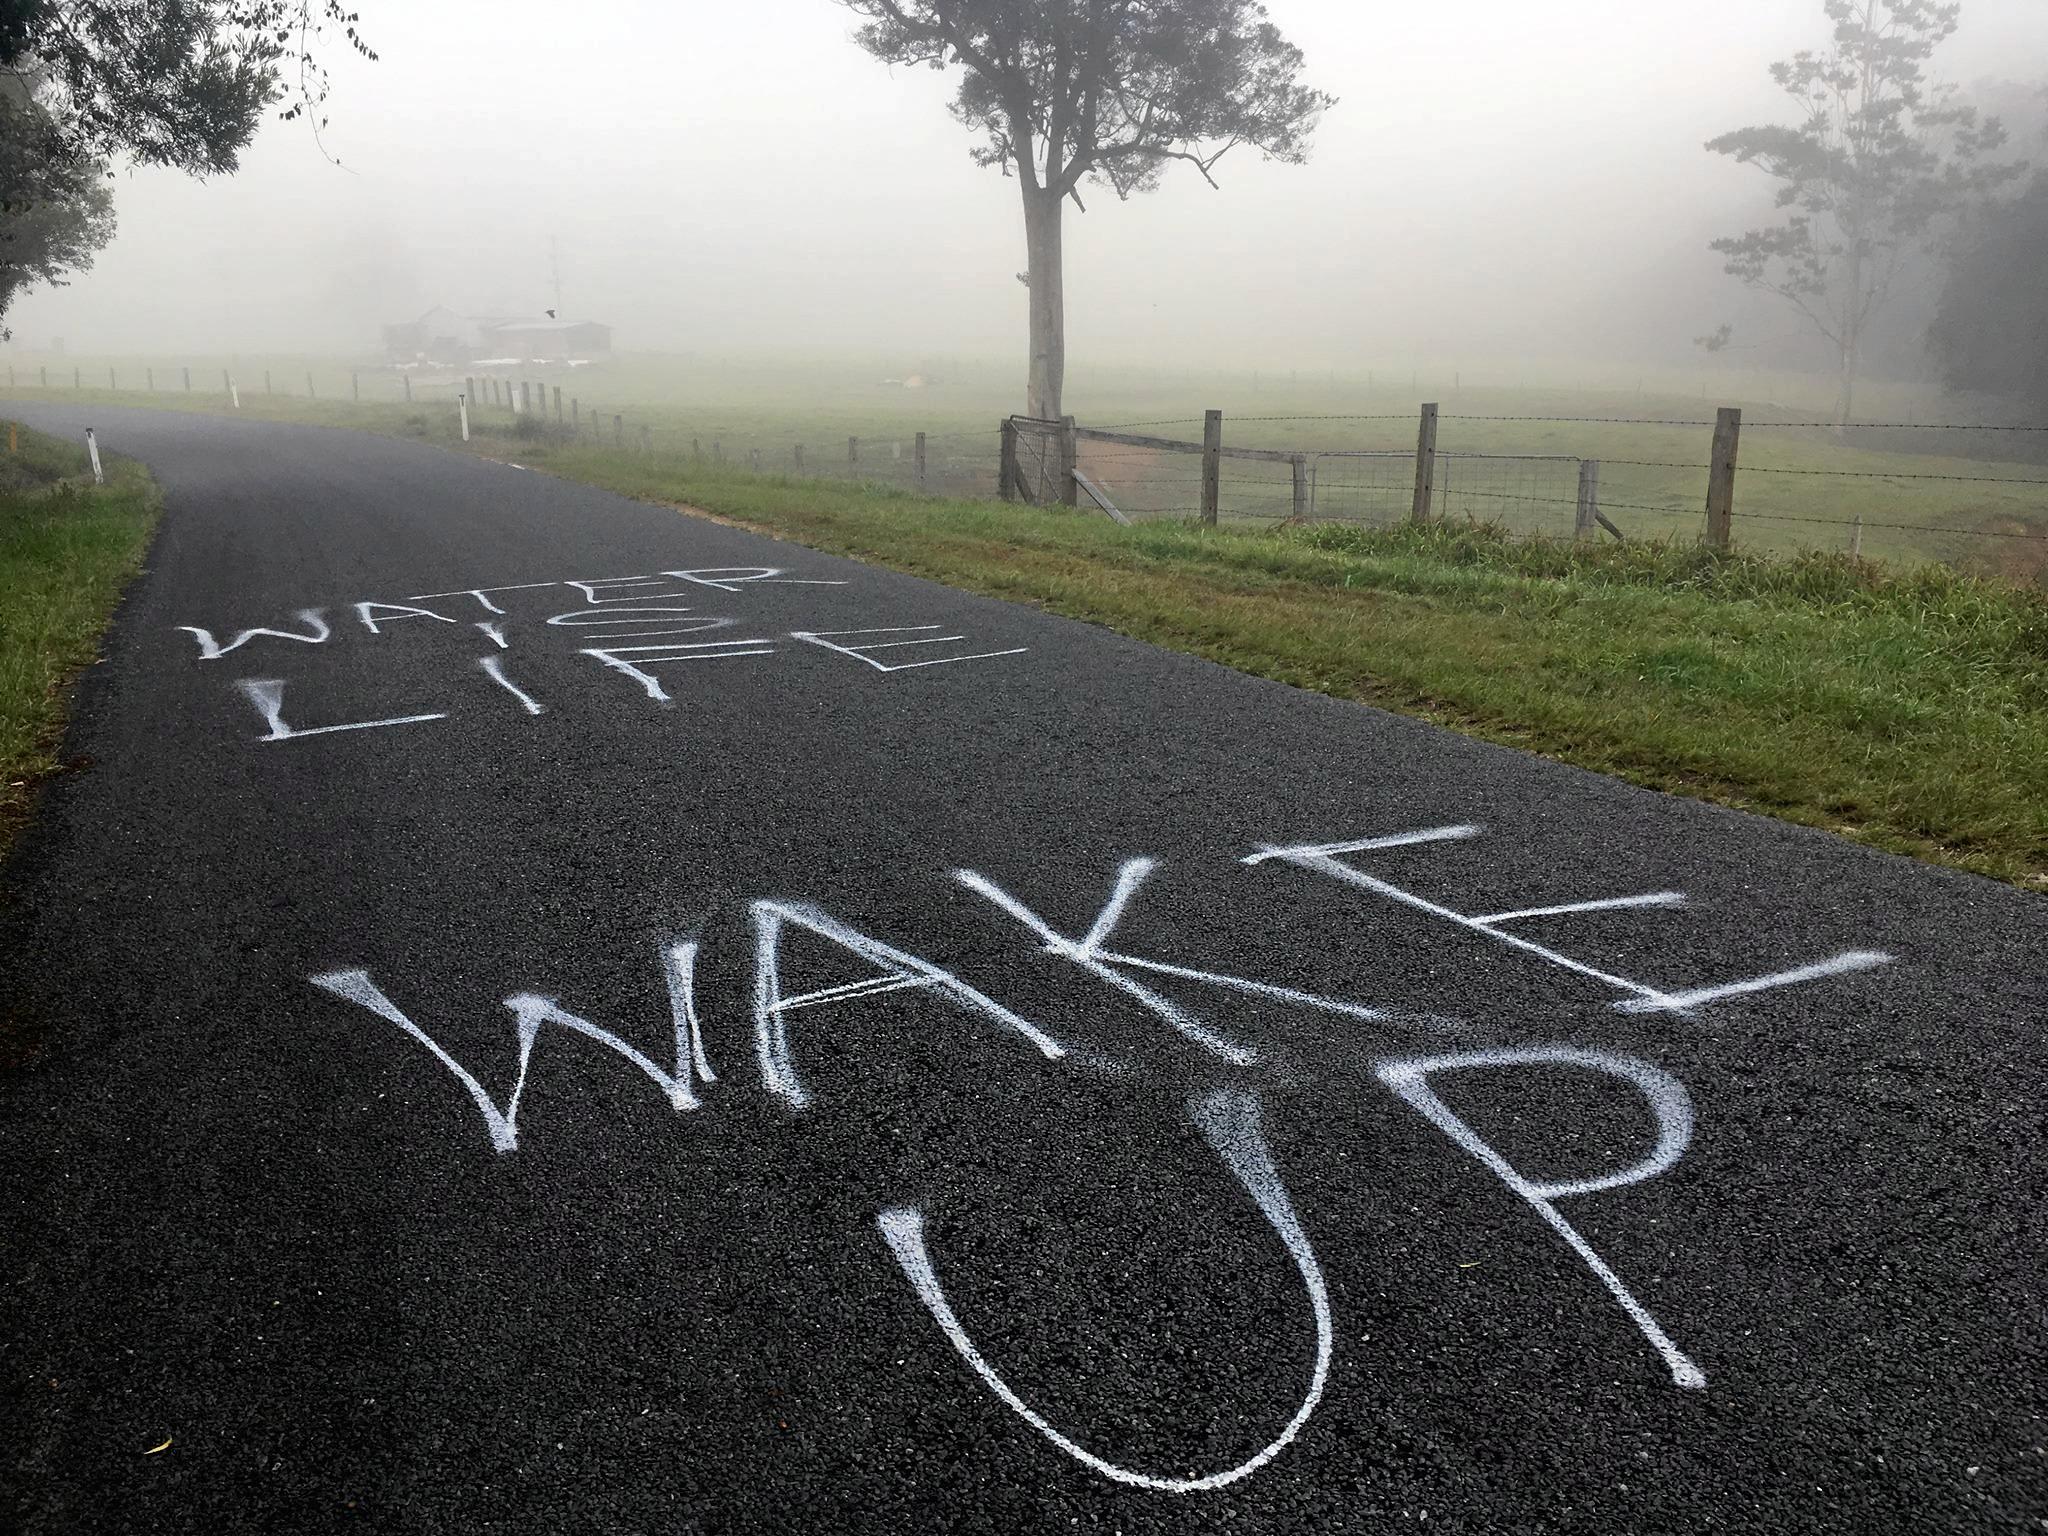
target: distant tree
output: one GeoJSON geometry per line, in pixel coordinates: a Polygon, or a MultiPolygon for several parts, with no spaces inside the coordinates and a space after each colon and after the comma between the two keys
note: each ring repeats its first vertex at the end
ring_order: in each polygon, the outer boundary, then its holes
{"type": "Polygon", "coordinates": [[[1951,389],[2011,396],[2031,409],[2035,420],[2048,422],[2048,238],[2048,174],[2042,174],[2019,197],[1989,207],[1971,221],[1964,236],[1955,243],[1937,311],[1927,334],[1931,353],[1951,389]]]}
{"type": "MultiPolygon", "coordinates": [[[[60,284],[68,273],[84,269],[113,235],[112,197],[104,182],[104,164],[75,152],[39,95],[33,78],[0,75],[0,323],[17,294],[38,282],[60,284]]],[[[0,341],[11,334],[0,324],[0,341]]]]}
{"type": "Polygon", "coordinates": [[[338,0],[0,0],[0,76],[31,74],[40,82],[53,123],[69,155],[96,160],[128,159],[202,175],[232,173],[267,109],[283,100],[283,117],[312,120],[317,132],[328,79],[319,54],[324,26],[333,25],[353,52],[375,58],[357,29],[357,15],[338,0]]]}
{"type": "Polygon", "coordinates": [[[1801,108],[1796,125],[1744,128],[1709,141],[1708,150],[1759,166],[1781,183],[1776,198],[1782,221],[1712,243],[1732,276],[1786,300],[1827,340],[1839,363],[1838,421],[1851,421],[1863,347],[1874,319],[1886,308],[1905,263],[1937,241],[1957,212],[2017,171],[1985,160],[2005,141],[2003,129],[1928,80],[1927,63],[1960,24],[1960,0],[1822,0],[1834,37],[1824,52],[1803,51],[1772,66],[1771,76],[1801,108]]]}
{"type": "Polygon", "coordinates": [[[1045,419],[1060,415],[1064,378],[1063,206],[1069,198],[1080,208],[1083,181],[1107,184],[1120,199],[1154,188],[1171,162],[1190,163],[1213,186],[1217,162],[1240,145],[1287,164],[1305,161],[1312,127],[1334,98],[1297,84],[1304,57],[1269,21],[1257,0],[841,0],[867,22],[855,34],[859,44],[883,62],[965,70],[952,114],[984,139],[972,158],[1019,179],[1023,203],[1030,299],[1028,413],[1045,419]]]}

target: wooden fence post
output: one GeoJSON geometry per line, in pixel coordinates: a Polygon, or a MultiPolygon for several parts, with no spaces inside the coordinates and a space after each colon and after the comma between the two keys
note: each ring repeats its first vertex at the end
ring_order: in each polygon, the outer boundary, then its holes
{"type": "Polygon", "coordinates": [[[554,413],[558,427],[564,424],[563,398],[561,389],[559,385],[553,387],[554,413]]]}
{"type": "Polygon", "coordinates": [[[652,449],[651,434],[651,428],[643,422],[639,429],[640,448],[643,453],[651,453],[652,449]]]}
{"type": "Polygon", "coordinates": [[[1077,478],[1078,462],[1078,445],[1076,433],[1076,419],[1070,415],[1060,417],[1058,448],[1059,454],[1058,491],[1060,501],[1066,506],[1077,507],[1079,491],[1077,478]]]}
{"type": "Polygon", "coordinates": [[[1014,417],[1005,417],[1000,426],[999,483],[999,498],[1005,501],[1016,501],[1020,480],[1018,457],[1017,427],[1014,417]]]}
{"type": "Polygon", "coordinates": [[[621,415],[615,413],[612,417],[615,436],[615,446],[623,447],[623,423],[621,415]]]}
{"type": "Polygon", "coordinates": [[[183,378],[184,388],[186,392],[190,392],[192,387],[191,382],[191,371],[188,365],[183,368],[183,378]]]}
{"type": "Polygon", "coordinates": [[[274,394],[272,375],[271,371],[266,369],[264,372],[265,391],[266,395],[274,394]]]}
{"type": "Polygon", "coordinates": [[[927,465],[926,432],[920,431],[915,434],[914,464],[915,488],[921,492],[926,489],[927,477],[927,465]]]}
{"type": "Polygon", "coordinates": [[[525,415],[531,414],[532,409],[531,386],[530,381],[519,381],[519,399],[518,410],[520,414],[525,415]]]}
{"type": "Polygon", "coordinates": [[[360,391],[359,372],[351,370],[351,381],[352,403],[360,403],[360,391]]]}
{"type": "MultiPolygon", "coordinates": [[[[48,370],[46,365],[39,367],[40,381],[40,387],[47,391],[48,388],[48,370]]],[[[187,386],[189,389],[189,369],[187,375],[187,386]]]]}
{"type": "Polygon", "coordinates": [[[1415,475],[1415,484],[1411,516],[1414,523],[1427,523],[1432,518],[1438,429],[1439,406],[1435,403],[1424,403],[1421,408],[1415,475]]]}
{"type": "Polygon", "coordinates": [[[1220,512],[1220,476],[1222,445],[1222,411],[1217,409],[1205,410],[1201,476],[1201,521],[1208,526],[1218,526],[1220,512]]]}
{"type": "Polygon", "coordinates": [[[715,465],[723,465],[722,439],[714,437],[712,448],[712,458],[715,465]]]}
{"type": "Polygon", "coordinates": [[[847,462],[849,469],[857,467],[858,459],[858,438],[850,435],[847,441],[847,462]]]}
{"type": "Polygon", "coordinates": [[[109,377],[109,387],[110,391],[118,391],[118,383],[115,369],[110,366],[108,371],[109,377]]]}
{"type": "Polygon", "coordinates": [[[1304,520],[1308,512],[1308,483],[1306,454],[1295,454],[1290,461],[1292,489],[1292,519],[1304,520]]]}
{"type": "Polygon", "coordinates": [[[1719,409],[1713,442],[1706,514],[1706,542],[1711,548],[1726,551],[1732,546],[1732,516],[1741,424],[1741,409],[1724,407],[1719,409]]]}
{"type": "MultiPolygon", "coordinates": [[[[147,391],[154,394],[154,387],[153,366],[146,369],[147,391]]],[[[10,369],[10,386],[12,382],[12,375],[10,369]]]]}
{"type": "Polygon", "coordinates": [[[1590,459],[1580,462],[1574,534],[1574,540],[1582,542],[1596,539],[1599,516],[1598,490],[1601,461],[1590,459]]]}
{"type": "MultiPolygon", "coordinates": [[[[308,400],[317,398],[312,374],[309,370],[306,376],[308,400]]],[[[407,376],[407,400],[410,401],[410,393],[409,376],[407,376]]]]}
{"type": "Polygon", "coordinates": [[[795,444],[793,451],[793,469],[799,474],[803,471],[804,463],[804,448],[802,444],[795,444]]]}
{"type": "Polygon", "coordinates": [[[760,449],[756,448],[749,448],[749,468],[752,473],[759,474],[761,467],[760,449]]]}
{"type": "Polygon", "coordinates": [[[74,367],[74,390],[82,389],[82,367],[74,367]]]}
{"type": "Polygon", "coordinates": [[[1850,542],[1850,553],[1852,558],[1860,561],[1862,557],[1863,543],[1863,519],[1862,514],[1858,512],[1853,524],[1850,542]]]}

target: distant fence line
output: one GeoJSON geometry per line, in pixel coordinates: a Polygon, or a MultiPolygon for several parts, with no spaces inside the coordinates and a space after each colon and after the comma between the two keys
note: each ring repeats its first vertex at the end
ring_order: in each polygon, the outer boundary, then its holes
{"type": "MultiPolygon", "coordinates": [[[[854,435],[825,444],[793,430],[764,443],[760,432],[657,429],[636,414],[582,401],[573,386],[488,373],[435,379],[416,389],[410,372],[400,369],[384,403],[461,405],[506,412],[516,433],[545,431],[622,448],[673,452],[751,472],[882,481],[919,492],[1093,508],[1120,522],[1170,516],[1219,521],[1427,523],[1463,518],[1520,533],[1580,540],[1627,539],[1632,521],[1671,533],[1693,518],[1710,548],[1732,548],[1737,520],[1842,529],[1851,553],[1862,554],[1864,529],[2046,544],[2048,523],[2048,475],[1921,473],[1741,464],[1744,431],[1837,430],[1831,421],[1745,421],[1739,408],[1721,407],[1712,420],[1442,413],[1433,403],[1412,414],[1243,415],[1233,421],[1266,438],[1289,426],[1322,436],[1334,425],[1413,423],[1415,448],[1283,447],[1226,441],[1223,411],[1204,412],[1200,439],[1156,435],[1138,428],[1196,426],[1193,416],[1084,426],[1071,416],[1052,421],[1012,415],[988,431],[854,435]],[[1958,527],[1864,515],[1837,517],[1738,508],[1738,485],[1750,476],[1907,485],[2040,487],[2042,501],[2011,529],[1958,527]],[[1710,432],[1701,459],[1530,452],[1470,451],[1441,444],[1443,423],[1710,432]],[[1696,476],[1688,493],[1671,478],[1696,476]],[[1617,491],[1614,472],[1635,479],[1617,491]]],[[[1854,423],[1853,431],[2048,434],[2048,424],[1854,423]]],[[[166,391],[207,394],[187,365],[165,373],[166,391]]],[[[223,368],[218,392],[238,407],[242,381],[223,368]]],[[[344,398],[363,402],[362,371],[349,370],[344,398]]],[[[265,369],[264,394],[292,394],[291,386],[265,369]]],[[[142,388],[157,392],[157,368],[142,367],[142,388]]],[[[303,375],[306,399],[322,399],[311,370],[303,375]]],[[[42,365],[32,383],[53,389],[50,366],[42,365]]],[[[71,368],[73,389],[88,388],[83,365],[71,368]]],[[[119,392],[121,375],[110,365],[105,387],[119,392]]],[[[9,388],[27,383],[8,365],[9,388]]]]}

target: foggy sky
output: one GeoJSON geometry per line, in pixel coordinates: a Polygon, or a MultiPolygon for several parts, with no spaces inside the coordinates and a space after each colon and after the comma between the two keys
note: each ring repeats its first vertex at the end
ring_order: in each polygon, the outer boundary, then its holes
{"type": "MultiPolygon", "coordinates": [[[[380,326],[440,303],[472,313],[533,313],[554,302],[549,247],[557,242],[565,313],[613,323],[620,348],[730,352],[760,347],[1022,358],[1024,245],[1015,183],[969,162],[970,137],[944,110],[957,76],[883,68],[849,41],[854,19],[828,0],[694,0],[564,5],[557,0],[360,0],[377,64],[328,50],[334,78],[325,160],[303,124],[271,123],[229,180],[123,170],[114,185],[121,233],[74,287],[31,293],[10,314],[19,347],[63,337],[73,352],[373,351],[380,326]]],[[[1308,54],[1308,82],[1339,95],[1305,167],[1273,166],[1240,149],[1219,167],[1220,193],[1177,166],[1161,191],[1123,204],[1099,186],[1067,223],[1070,366],[1151,361],[1313,367],[1556,356],[1683,359],[1693,335],[1738,315],[1749,336],[1795,323],[1745,302],[1704,241],[1768,214],[1768,180],[1701,149],[1719,131],[1789,115],[1765,72],[1770,61],[1827,37],[1819,1],[1491,0],[1267,0],[1273,18],[1308,54]]],[[[1964,30],[1938,61],[1954,81],[2048,79],[2048,2],[1966,0],[1964,30]]]]}

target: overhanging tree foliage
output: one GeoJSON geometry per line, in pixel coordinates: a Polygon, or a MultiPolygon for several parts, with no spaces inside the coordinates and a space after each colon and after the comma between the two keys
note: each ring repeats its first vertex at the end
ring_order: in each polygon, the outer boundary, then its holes
{"type": "Polygon", "coordinates": [[[374,58],[341,0],[0,0],[0,317],[23,288],[83,267],[112,234],[111,201],[103,182],[110,161],[121,159],[203,175],[231,173],[269,107],[284,102],[283,117],[311,120],[317,133],[328,80],[319,55],[324,28],[333,25],[355,53],[374,58]]]}
{"type": "MultiPolygon", "coordinates": [[[[112,236],[114,225],[111,195],[104,183],[102,163],[71,152],[47,108],[38,99],[32,82],[0,77],[0,318],[20,291],[38,282],[61,283],[67,273],[83,269],[112,236]]],[[[0,341],[10,334],[0,325],[0,341]]]]}
{"type": "Polygon", "coordinates": [[[123,158],[204,175],[231,173],[270,106],[284,100],[286,118],[316,117],[326,93],[326,74],[318,56],[324,28],[332,25],[355,53],[375,58],[357,29],[357,15],[337,0],[0,0],[0,73],[37,79],[68,155],[98,160],[123,158]]]}
{"type": "Polygon", "coordinates": [[[2015,172],[1984,159],[2004,142],[2003,129],[1928,80],[1928,63],[1961,22],[1959,0],[1822,0],[1834,34],[1827,51],[1803,51],[1772,66],[1771,76],[1801,108],[1797,124],[1745,128],[1710,141],[1709,150],[1764,169],[1781,183],[1775,200],[1783,221],[1712,243],[1727,259],[1726,270],[1750,286],[1779,295],[1809,321],[1835,352],[1839,373],[1838,420],[1850,421],[1864,342],[1912,256],[1926,250],[1960,209],[2015,172]]]}
{"type": "Polygon", "coordinates": [[[1080,208],[1083,181],[1105,184],[1121,199],[1154,188],[1169,165],[1185,161],[1213,185],[1217,162],[1240,145],[1289,164],[1304,161],[1313,126],[1334,98],[1299,85],[1302,52],[1284,39],[1257,0],[841,0],[866,21],[856,34],[857,43],[885,62],[965,70],[952,113],[984,139],[972,157],[1019,179],[1023,201],[1030,298],[1030,361],[1026,410],[1043,419],[1060,415],[1064,378],[1063,208],[1069,198],[1080,208]]]}

